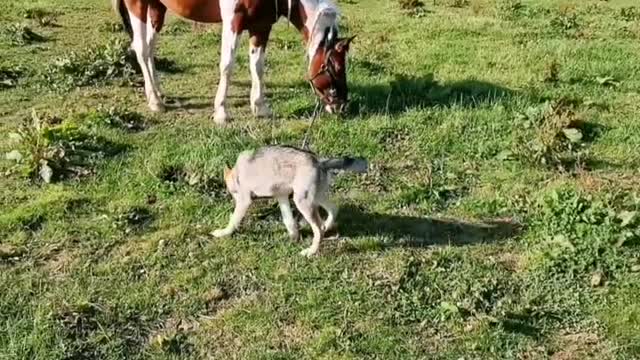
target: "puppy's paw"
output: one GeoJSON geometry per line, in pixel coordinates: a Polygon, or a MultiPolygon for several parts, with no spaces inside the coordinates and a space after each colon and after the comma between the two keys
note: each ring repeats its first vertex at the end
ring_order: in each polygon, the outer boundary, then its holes
{"type": "Polygon", "coordinates": [[[300,255],[310,258],[314,256],[318,253],[318,249],[315,249],[311,247],[305,249],[300,252],[300,255]]]}
{"type": "Polygon", "coordinates": [[[211,235],[217,238],[225,237],[231,235],[231,232],[226,229],[218,229],[211,232],[211,235]]]}

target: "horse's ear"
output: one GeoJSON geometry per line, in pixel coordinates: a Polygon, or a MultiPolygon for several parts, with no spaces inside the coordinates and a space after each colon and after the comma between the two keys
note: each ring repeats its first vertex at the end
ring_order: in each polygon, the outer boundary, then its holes
{"type": "Polygon", "coordinates": [[[357,36],[355,35],[348,38],[345,38],[341,39],[336,43],[335,48],[338,52],[348,52],[349,50],[350,44],[354,39],[357,36]]]}

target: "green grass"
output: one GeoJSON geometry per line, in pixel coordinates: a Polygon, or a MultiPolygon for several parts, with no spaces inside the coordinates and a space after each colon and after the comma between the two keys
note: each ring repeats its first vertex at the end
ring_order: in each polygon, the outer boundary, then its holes
{"type": "Polygon", "coordinates": [[[346,33],[359,34],[351,48],[349,75],[352,102],[349,114],[340,120],[324,114],[312,129],[311,148],[320,154],[365,156],[373,166],[367,175],[343,174],[335,180],[334,196],[340,205],[339,239],[326,241],[319,257],[308,260],[297,254],[306,244],[290,242],[274,202],[257,202],[239,232],[230,239],[214,239],[208,233],[226,223],[233,204],[221,185],[222,171],[243,149],[273,143],[300,145],[315,101],[303,77],[306,66],[300,36],[282,21],[274,29],[267,58],[267,95],[278,118],[258,121],[249,114],[249,77],[246,36],[239,51],[230,100],[235,122],[220,128],[209,119],[218,76],[219,25],[196,31],[172,16],[160,41],[158,57],[164,60],[162,83],[165,94],[184,105],[163,114],[149,114],[134,76],[118,52],[123,39],[106,0],[37,0],[28,4],[0,1],[0,103],[0,153],[17,149],[11,136],[35,109],[57,131],[72,126],[80,135],[71,143],[61,134],[50,146],[86,150],[87,162],[47,184],[7,159],[0,163],[0,359],[260,358],[279,359],[425,358],[434,359],[632,359],[640,357],[640,272],[639,239],[640,103],[640,27],[635,17],[639,6],[632,0],[425,1],[421,11],[406,12],[394,0],[339,1],[346,33]],[[44,38],[41,42],[11,42],[13,24],[23,24],[44,38]],[[55,62],[66,58],[79,62],[78,69],[55,62]]]}

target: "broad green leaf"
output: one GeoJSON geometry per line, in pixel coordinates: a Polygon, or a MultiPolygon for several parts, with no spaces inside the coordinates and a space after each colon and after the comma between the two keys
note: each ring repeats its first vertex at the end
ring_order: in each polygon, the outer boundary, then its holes
{"type": "Polygon", "coordinates": [[[47,183],[50,183],[53,175],[53,171],[46,161],[42,161],[41,164],[39,172],[40,177],[47,183]]]}
{"type": "Polygon", "coordinates": [[[625,227],[632,223],[635,218],[636,218],[637,212],[635,211],[622,211],[622,212],[618,214],[618,217],[621,221],[621,227],[625,227]]]}
{"type": "Polygon", "coordinates": [[[23,157],[21,153],[17,150],[14,150],[10,152],[5,154],[6,159],[9,160],[13,160],[17,162],[21,161],[23,157]]]}
{"type": "Polygon", "coordinates": [[[459,308],[455,304],[448,302],[444,301],[440,303],[440,308],[445,312],[451,314],[455,314],[459,312],[459,308]]]}
{"type": "Polygon", "coordinates": [[[591,278],[590,283],[592,287],[598,287],[602,285],[604,280],[604,274],[603,276],[602,272],[596,272],[594,273],[593,273],[591,278]]]}
{"type": "Polygon", "coordinates": [[[35,109],[32,109],[32,119],[34,128],[39,131],[41,130],[41,126],[42,122],[35,109]]]}
{"type": "Polygon", "coordinates": [[[573,143],[579,143],[582,139],[583,135],[581,131],[577,129],[573,128],[566,128],[562,130],[566,138],[573,143]]]}
{"type": "Polygon", "coordinates": [[[500,161],[502,161],[509,160],[513,158],[513,152],[509,150],[503,150],[496,155],[496,159],[500,161]]]}
{"type": "Polygon", "coordinates": [[[607,76],[605,77],[597,77],[596,80],[600,85],[607,86],[619,86],[620,84],[620,82],[616,81],[613,77],[607,76]]]}

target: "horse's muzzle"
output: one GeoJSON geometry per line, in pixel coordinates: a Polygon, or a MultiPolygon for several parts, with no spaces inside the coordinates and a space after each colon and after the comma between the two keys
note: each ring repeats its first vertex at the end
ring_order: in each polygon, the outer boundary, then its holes
{"type": "Polygon", "coordinates": [[[334,103],[325,105],[325,109],[328,113],[333,114],[340,114],[346,111],[347,107],[347,102],[336,102],[338,103],[334,103]]]}

